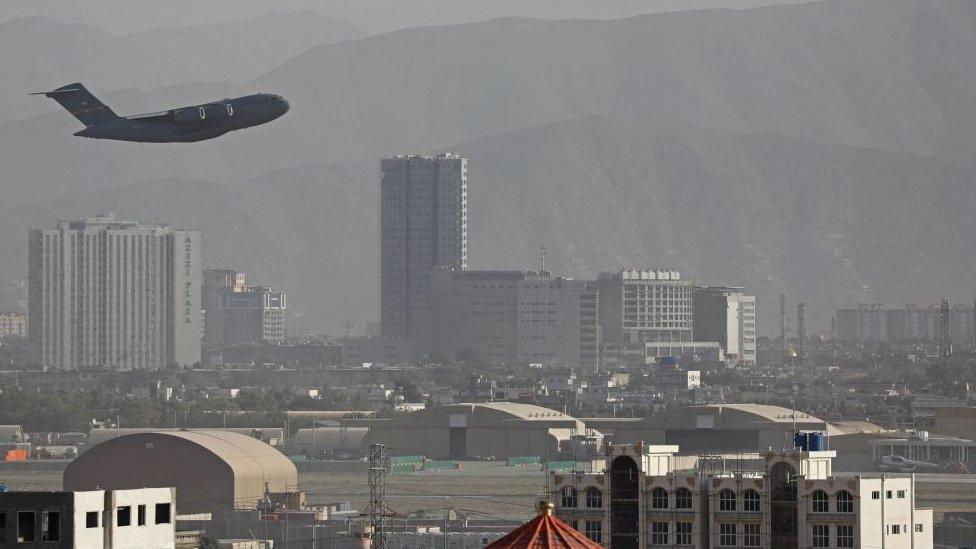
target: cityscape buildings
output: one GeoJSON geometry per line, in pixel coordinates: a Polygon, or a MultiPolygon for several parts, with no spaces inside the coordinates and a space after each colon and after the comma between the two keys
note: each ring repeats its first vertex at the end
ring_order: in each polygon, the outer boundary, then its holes
{"type": "Polygon", "coordinates": [[[467,265],[467,161],[458,155],[445,154],[436,156],[399,156],[381,160],[380,203],[380,311],[382,337],[397,341],[411,341],[423,347],[428,346],[430,331],[430,283],[433,266],[446,266],[464,270],[467,265]]]}
{"type": "Polygon", "coordinates": [[[204,274],[204,344],[209,348],[266,343],[280,346],[285,341],[285,313],[287,306],[287,295],[283,292],[276,292],[267,286],[247,286],[245,273],[231,270],[206,270],[204,274]]]}
{"type": "Polygon", "coordinates": [[[177,229],[164,225],[119,220],[112,214],[104,214],[84,220],[60,222],[55,229],[37,229],[30,232],[28,282],[29,330],[33,362],[45,368],[62,369],[99,368],[128,369],[154,369],[173,364],[192,365],[200,361],[201,235],[199,231],[177,229]]]}
{"type": "Polygon", "coordinates": [[[744,288],[720,287],[694,287],[693,295],[694,340],[700,342],[718,342],[728,358],[742,365],[756,365],[756,300],[754,295],[749,295],[744,288]]]}
{"type": "Polygon", "coordinates": [[[615,549],[634,549],[648,547],[755,547],[777,549],[844,547],[877,547],[927,549],[933,547],[933,510],[916,508],[914,478],[908,475],[833,474],[831,464],[836,452],[803,446],[788,450],[760,452],[763,470],[681,471],[675,467],[678,445],[655,446],[638,443],[608,446],[602,471],[594,473],[551,473],[551,496],[558,516],[596,542],[615,549]]]}
{"type": "MultiPolygon", "coordinates": [[[[896,343],[905,342],[937,341],[942,337],[941,320],[941,308],[937,305],[922,307],[915,305],[907,305],[902,308],[889,308],[882,304],[860,304],[855,308],[838,309],[835,314],[834,338],[842,341],[859,342],[871,341],[896,343]]],[[[973,307],[957,304],[949,308],[949,334],[954,346],[964,348],[973,347],[975,321],[973,307]]]]}
{"type": "Polygon", "coordinates": [[[597,320],[598,293],[595,283],[555,277],[549,272],[468,270],[443,267],[434,270],[431,286],[431,351],[441,356],[452,358],[465,351],[474,352],[478,357],[491,363],[571,365],[593,370],[597,366],[599,331],[597,320]]]}

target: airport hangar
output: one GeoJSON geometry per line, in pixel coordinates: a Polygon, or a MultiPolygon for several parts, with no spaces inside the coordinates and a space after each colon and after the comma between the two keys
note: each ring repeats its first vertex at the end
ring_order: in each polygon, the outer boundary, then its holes
{"type": "Polygon", "coordinates": [[[230,512],[236,509],[254,509],[267,490],[274,494],[294,492],[298,485],[297,468],[285,455],[261,441],[240,433],[213,430],[199,431],[190,430],[153,432],[124,435],[101,443],[84,452],[66,467],[63,478],[63,489],[71,491],[102,489],[127,489],[149,487],[176,487],[177,513],[230,512]]]}
{"type": "Polygon", "coordinates": [[[562,442],[569,441],[574,429],[582,435],[585,425],[579,420],[556,410],[534,405],[509,402],[488,402],[484,403],[464,403],[443,405],[402,415],[391,419],[357,419],[339,420],[346,427],[368,427],[369,431],[362,444],[379,443],[386,445],[391,455],[420,455],[457,459],[492,456],[497,459],[506,459],[513,456],[557,456],[562,442]]]}

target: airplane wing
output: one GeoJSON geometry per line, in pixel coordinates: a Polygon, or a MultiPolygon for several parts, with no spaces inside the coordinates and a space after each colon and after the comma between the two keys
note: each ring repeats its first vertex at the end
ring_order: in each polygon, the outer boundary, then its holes
{"type": "Polygon", "coordinates": [[[125,117],[126,119],[135,120],[148,119],[168,117],[172,115],[172,111],[166,110],[168,111],[162,111],[151,113],[132,115],[125,117]]]}

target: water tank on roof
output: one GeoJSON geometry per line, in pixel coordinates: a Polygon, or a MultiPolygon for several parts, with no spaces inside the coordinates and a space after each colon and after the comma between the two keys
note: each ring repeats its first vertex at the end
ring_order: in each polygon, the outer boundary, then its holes
{"type": "Polygon", "coordinates": [[[812,452],[817,451],[824,451],[824,435],[819,432],[811,432],[807,434],[807,450],[812,452]]]}

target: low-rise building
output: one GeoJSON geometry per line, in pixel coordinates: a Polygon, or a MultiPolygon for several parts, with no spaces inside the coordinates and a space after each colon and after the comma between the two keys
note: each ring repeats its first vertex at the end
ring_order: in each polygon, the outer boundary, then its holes
{"type": "Polygon", "coordinates": [[[0,312],[0,339],[7,337],[19,337],[26,338],[28,334],[28,317],[26,313],[20,312],[0,312]]]}
{"type": "Polygon", "coordinates": [[[175,545],[175,488],[140,488],[142,489],[44,492],[0,492],[0,547],[87,549],[91,548],[114,549],[173,549],[175,545]]]}
{"type": "Polygon", "coordinates": [[[552,499],[559,517],[605,547],[631,549],[650,547],[761,547],[766,548],[873,547],[925,549],[933,548],[932,510],[916,508],[913,477],[858,474],[834,475],[830,466],[836,452],[799,449],[760,452],[765,467],[757,471],[678,471],[675,466],[676,446],[655,446],[638,443],[607,446],[603,472],[595,473],[551,474],[552,499]]]}

